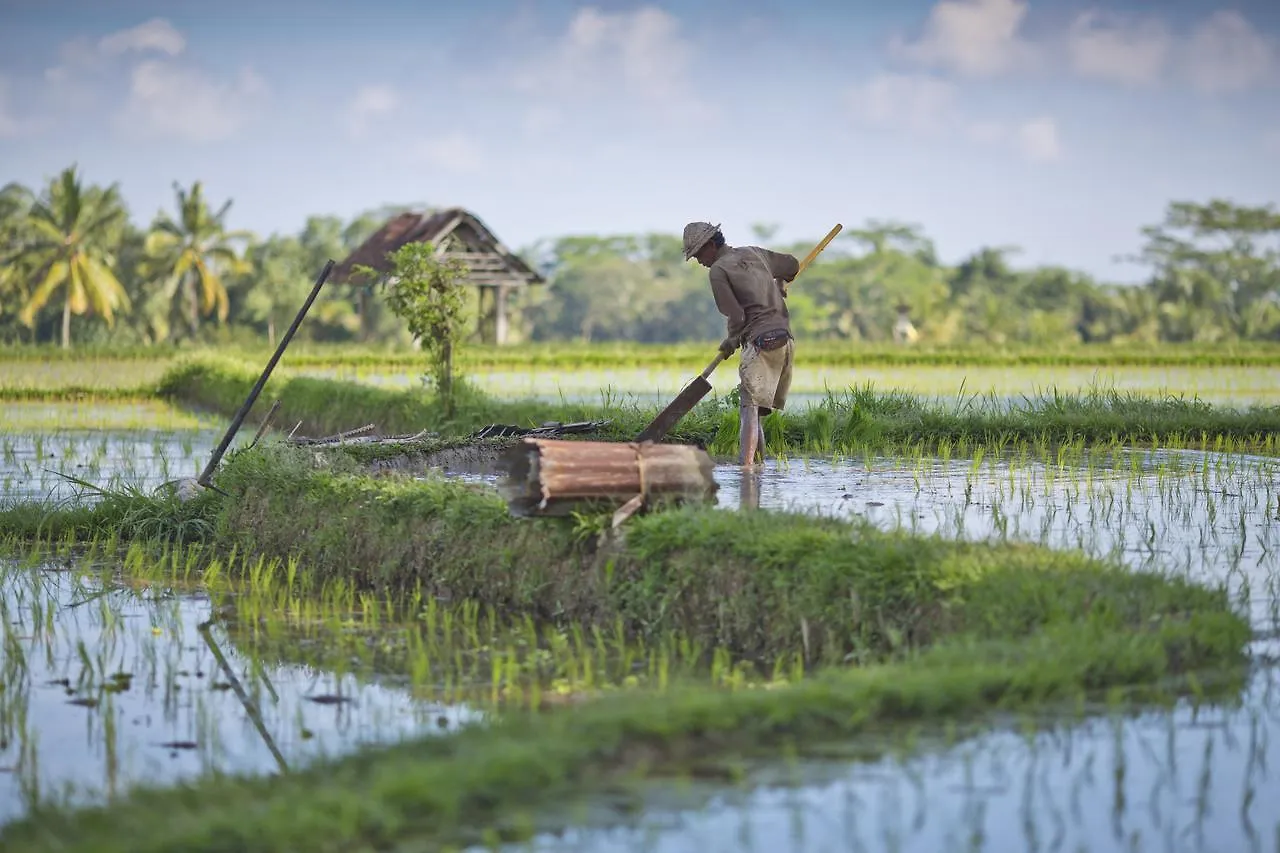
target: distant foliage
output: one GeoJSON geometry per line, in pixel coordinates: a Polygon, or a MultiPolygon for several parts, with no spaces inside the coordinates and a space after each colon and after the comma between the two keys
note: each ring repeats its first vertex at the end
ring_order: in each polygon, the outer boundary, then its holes
{"type": "MultiPolygon", "coordinates": [[[[1280,214],[1273,205],[1246,207],[1219,198],[1203,202],[1171,201],[1161,222],[1142,229],[1134,260],[1151,271],[1139,285],[1110,284],[1064,266],[1016,267],[1017,247],[986,244],[952,265],[941,262],[931,239],[914,224],[874,219],[847,227],[790,291],[788,303],[794,333],[800,340],[892,345],[900,307],[918,332],[918,346],[1021,346],[1219,344],[1231,341],[1280,341],[1280,214]]],[[[332,216],[309,216],[298,233],[260,237],[231,229],[229,200],[210,207],[200,181],[176,189],[172,209],[139,228],[133,224],[115,186],[94,186],[73,166],[37,192],[14,183],[0,188],[0,343],[61,343],[95,347],[176,344],[258,345],[274,342],[328,259],[343,260],[402,206],[366,211],[348,221],[332,216]]],[[[521,252],[547,283],[518,289],[508,299],[511,342],[713,342],[723,337],[725,322],[711,299],[705,268],[684,260],[677,233],[572,235],[539,242],[521,252]]],[[[298,335],[302,341],[359,343],[402,350],[416,337],[431,349],[439,334],[420,334],[410,327],[405,290],[336,284],[323,290],[298,335]]],[[[780,245],[777,223],[757,223],[745,232],[725,235],[731,244],[761,244],[803,256],[818,238],[780,245]]],[[[464,285],[449,292],[461,325],[449,326],[454,345],[479,333],[460,318],[477,314],[479,289],[464,285]]],[[[412,246],[401,260],[412,267],[428,260],[412,246]]],[[[462,268],[437,273],[458,279],[462,268]]]]}

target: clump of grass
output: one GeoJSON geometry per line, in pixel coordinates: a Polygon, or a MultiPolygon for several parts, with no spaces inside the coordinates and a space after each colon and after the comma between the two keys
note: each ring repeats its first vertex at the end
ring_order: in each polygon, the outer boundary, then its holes
{"type": "Polygon", "coordinates": [[[202,490],[191,500],[183,500],[168,486],[149,492],[133,484],[99,485],[69,474],[59,473],[60,477],[79,487],[79,494],[63,500],[27,501],[0,504],[0,537],[33,541],[52,541],[70,538],[92,539],[96,537],[123,534],[130,538],[158,543],[193,543],[207,541],[213,537],[218,504],[216,492],[202,490]],[[85,495],[96,499],[89,502],[82,499],[85,495]]]}

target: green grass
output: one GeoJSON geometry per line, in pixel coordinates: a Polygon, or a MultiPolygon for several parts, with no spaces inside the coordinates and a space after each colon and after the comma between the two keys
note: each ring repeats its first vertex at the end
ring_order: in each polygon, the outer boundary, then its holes
{"type": "MultiPolygon", "coordinates": [[[[1280,432],[1280,407],[1219,408],[1195,399],[1143,397],[1104,389],[1066,395],[1052,390],[1011,405],[990,398],[958,397],[954,403],[932,402],[904,392],[880,391],[866,386],[831,395],[819,406],[796,412],[778,412],[766,419],[765,430],[771,455],[940,452],[965,456],[981,451],[1047,454],[1062,446],[1153,446],[1275,453],[1280,432]]],[[[657,407],[606,402],[602,405],[500,401],[474,391],[467,394],[454,418],[445,419],[433,397],[425,391],[388,389],[325,379],[273,376],[260,399],[283,401],[277,424],[302,422],[302,435],[330,434],[374,423],[385,433],[414,433],[426,429],[457,437],[494,422],[533,427],[547,421],[611,420],[613,426],[601,437],[629,441],[657,414],[657,407]]],[[[174,401],[229,416],[239,408],[257,374],[233,362],[193,360],[173,369],[160,383],[160,392],[174,401]]],[[[731,399],[703,401],[672,430],[667,440],[700,443],[716,456],[733,457],[737,453],[738,413],[731,399]]],[[[262,401],[249,418],[261,417],[270,405],[262,401]]]]}
{"type": "Polygon", "coordinates": [[[134,535],[203,543],[212,553],[241,555],[224,567],[261,573],[260,557],[287,562],[315,588],[373,592],[372,601],[445,597],[584,635],[616,628],[651,647],[677,641],[707,656],[721,652],[777,671],[795,659],[810,676],[786,682],[735,681],[727,688],[679,681],[552,711],[503,710],[485,727],[361,753],[276,779],[207,778],[172,788],[135,790],[101,809],[39,809],[0,831],[0,845],[7,850],[371,850],[442,846],[530,836],[537,821],[611,788],[626,789],[636,778],[687,773],[709,762],[910,723],[950,721],[1002,709],[1014,712],[1120,692],[1145,701],[1200,689],[1206,681],[1231,691],[1242,684],[1250,626],[1234,612],[1226,590],[1030,545],[971,543],[878,530],[868,524],[770,512],[734,513],[699,507],[667,510],[629,520],[620,539],[600,541],[590,521],[511,518],[491,488],[434,478],[418,481],[366,476],[352,458],[268,445],[229,456],[218,482],[230,497],[207,492],[191,503],[136,493],[109,494],[93,508],[62,509],[25,505],[0,512],[0,538],[69,542],[134,535]]]}
{"type": "MultiPolygon", "coordinates": [[[[794,659],[811,675],[798,681],[725,687],[679,682],[550,712],[504,711],[487,727],[358,754],[278,779],[208,778],[175,788],[134,791],[103,809],[42,809],[0,830],[0,847],[6,850],[380,850],[460,844],[530,836],[536,819],[639,776],[685,773],[707,761],[858,734],[880,726],[944,721],[1122,692],[1144,700],[1198,690],[1209,679],[1232,691],[1241,683],[1250,631],[1222,590],[1031,545],[964,543],[812,517],[685,508],[633,518],[620,539],[600,540],[598,520],[516,520],[491,489],[453,481],[376,478],[364,475],[356,453],[315,453],[271,445],[228,457],[217,481],[231,498],[209,492],[190,503],[136,493],[109,494],[93,507],[57,508],[25,504],[0,510],[0,538],[70,542],[132,535],[181,543],[202,542],[214,552],[288,561],[320,588],[371,591],[376,601],[439,596],[578,633],[620,630],[650,647],[678,641],[705,657],[721,653],[777,671],[794,659]]],[[[1104,392],[1036,397],[1010,410],[979,399],[946,406],[861,387],[812,411],[769,418],[770,446],[790,454],[884,450],[951,455],[1138,444],[1274,452],[1280,409],[1225,410],[1182,399],[1150,399],[1104,392]]],[[[279,375],[263,393],[256,415],[281,398],[280,424],[314,436],[375,422],[387,433],[434,429],[454,438],[486,423],[536,424],[546,420],[614,419],[613,439],[634,434],[655,412],[635,407],[551,406],[468,395],[457,418],[443,419],[431,395],[279,375]]],[[[228,415],[240,405],[258,370],[235,361],[183,361],[156,382],[157,392],[174,401],[228,415]]],[[[675,438],[705,441],[715,453],[733,453],[737,412],[709,403],[685,420],[675,438]]]]}

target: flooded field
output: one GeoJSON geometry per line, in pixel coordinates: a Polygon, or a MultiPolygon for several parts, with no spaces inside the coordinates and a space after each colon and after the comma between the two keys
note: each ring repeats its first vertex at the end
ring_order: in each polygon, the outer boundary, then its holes
{"type": "Polygon", "coordinates": [[[1181,573],[1209,583],[1226,582],[1255,629],[1255,674],[1239,703],[1181,702],[1176,708],[1119,715],[1100,711],[1085,722],[1045,718],[1032,730],[1001,727],[946,747],[938,730],[917,733],[920,752],[869,761],[835,761],[764,767],[744,789],[700,784],[679,793],[655,790],[647,815],[632,823],[557,833],[511,849],[619,851],[834,851],[1045,850],[1280,851],[1280,674],[1280,459],[1190,452],[1133,451],[1085,464],[925,459],[913,465],[896,459],[774,461],[754,475],[724,465],[716,471],[721,507],[748,509],[758,507],[868,518],[875,524],[979,540],[1020,540],[1118,558],[1136,570],[1181,573]]]}
{"type": "MultiPolygon", "coordinates": [[[[1255,629],[1255,673],[1238,703],[1182,701],[1176,708],[1042,718],[1031,728],[1005,721],[955,742],[937,731],[920,731],[913,749],[868,761],[860,744],[830,744],[825,759],[759,766],[749,787],[702,783],[655,788],[635,821],[616,818],[537,839],[532,849],[633,850],[1249,850],[1280,850],[1280,736],[1276,661],[1280,659],[1280,458],[1136,449],[1103,455],[1043,458],[827,458],[772,460],[758,473],[717,466],[718,504],[727,511],[775,509],[868,519],[877,525],[979,540],[1025,541],[1119,558],[1135,570],[1172,572],[1227,586],[1255,629]]],[[[333,601],[312,613],[287,586],[225,618],[235,596],[211,595],[212,581],[186,585],[116,563],[99,566],[68,555],[32,555],[0,563],[0,620],[4,629],[0,692],[0,823],[45,800],[94,800],[143,781],[163,784],[213,771],[268,773],[365,744],[444,730],[478,720],[509,685],[531,683],[553,695],[655,673],[663,651],[604,644],[585,661],[570,639],[485,626],[477,613],[432,616],[451,624],[408,627],[377,602],[333,601]],[[291,632],[301,623],[319,625],[307,639],[291,632]]],[[[64,499],[80,491],[49,468],[98,484],[133,483],[145,489],[199,471],[226,424],[161,407],[24,404],[6,408],[0,447],[0,501],[64,499]]],[[[1274,401],[1280,382],[1263,389],[1260,384],[1217,390],[1274,401]]]]}
{"type": "Polygon", "coordinates": [[[236,648],[206,595],[180,592],[165,584],[135,585],[95,576],[89,567],[68,568],[63,560],[25,565],[0,559],[0,625],[3,629],[3,662],[0,666],[0,823],[44,802],[94,803],[139,784],[167,784],[212,772],[262,773],[285,771],[322,755],[349,751],[361,744],[391,741],[403,736],[453,729],[474,717],[465,707],[415,700],[403,686],[381,684],[367,673],[333,671],[265,659],[236,648]]]}
{"type": "MultiPolygon", "coordinates": [[[[0,504],[17,501],[60,501],[81,496],[92,498],[92,492],[68,477],[83,480],[103,489],[132,486],[148,491],[170,480],[198,475],[226,428],[223,418],[198,417],[160,402],[140,403],[49,403],[7,402],[0,418],[0,504]]],[[[247,437],[241,432],[233,446],[239,446],[247,437]]]]}
{"type": "Polygon", "coordinates": [[[1241,706],[1182,704],[1174,710],[1096,716],[1081,724],[1064,725],[1046,719],[1033,732],[1001,727],[949,747],[930,743],[943,738],[922,733],[912,754],[848,763],[809,760],[757,772],[752,788],[716,788],[706,783],[651,793],[647,815],[628,824],[567,830],[504,850],[678,853],[687,850],[838,853],[845,851],[1182,851],[1273,853],[1280,843],[1280,678],[1275,667],[1257,672],[1241,706]]]}

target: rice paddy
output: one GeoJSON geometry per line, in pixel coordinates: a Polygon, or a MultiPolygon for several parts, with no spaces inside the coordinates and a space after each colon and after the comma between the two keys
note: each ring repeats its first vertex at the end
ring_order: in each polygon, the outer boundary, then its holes
{"type": "Polygon", "coordinates": [[[466,706],[415,702],[401,687],[380,685],[366,673],[336,672],[266,659],[232,642],[207,589],[197,594],[165,582],[150,582],[136,571],[137,555],[124,559],[125,572],[65,553],[0,561],[0,617],[4,630],[3,688],[0,701],[0,821],[10,820],[48,803],[79,804],[106,801],[142,782],[171,784],[215,772],[274,772],[357,745],[456,728],[472,716],[466,706]]]}
{"type": "MultiPolygon", "coordinates": [[[[371,772],[324,764],[373,744],[397,744],[404,796],[430,797],[413,774],[451,773],[450,740],[506,720],[490,741],[470,740],[476,774],[503,793],[483,807],[459,799],[444,824],[480,820],[450,843],[510,849],[655,850],[1280,850],[1276,663],[1280,661],[1280,463],[1268,408],[1237,417],[1219,405],[1280,405],[1278,370],[1267,365],[971,368],[889,366],[813,368],[793,386],[802,394],[863,383],[956,401],[953,420],[859,410],[860,442],[838,441],[842,426],[818,414],[790,413],[782,455],[754,473],[717,465],[718,511],[768,519],[786,512],[903,534],[1076,553],[1134,573],[1219,589],[1250,631],[1246,672],[1219,691],[1202,671],[1171,693],[1119,690],[1061,707],[1034,702],[997,715],[958,698],[905,728],[859,707],[880,687],[821,687],[824,672],[900,665],[898,706],[939,701],[924,696],[1012,672],[1015,685],[1069,676],[1053,645],[1027,639],[1025,655],[1046,655],[1040,667],[976,646],[932,650],[879,630],[875,646],[835,648],[845,659],[810,659],[820,620],[788,625],[772,644],[751,645],[723,613],[718,633],[699,634],[667,620],[651,633],[635,630],[635,601],[615,619],[520,612],[518,589],[499,607],[434,586],[370,583],[390,569],[341,562],[395,536],[399,493],[415,482],[392,476],[363,544],[343,543],[333,506],[297,491],[292,515],[271,515],[270,483],[243,494],[240,507],[201,528],[206,541],[217,524],[262,525],[231,550],[128,542],[127,531],[65,532],[40,544],[11,538],[0,566],[0,619],[5,633],[0,688],[0,839],[17,851],[46,815],[72,850],[89,839],[63,820],[61,807],[107,802],[137,820],[135,785],[202,784],[217,772],[292,777],[314,808],[339,794],[302,772],[313,764],[329,775],[371,772]],[[562,718],[589,742],[597,702],[625,728],[641,726],[627,713],[722,721],[721,747],[693,768],[621,789],[609,773],[582,784],[575,769],[543,791],[568,789],[556,804],[534,798],[528,770],[489,774],[484,742],[512,768],[524,766],[514,733],[529,725],[529,760],[555,767],[562,718]],[[1077,412],[1065,414],[1077,436],[1002,440],[951,436],[969,394],[1078,393],[1103,381],[1143,397],[1189,396],[1206,403],[1162,415],[1186,427],[1174,441],[1108,439],[1077,412]],[[758,714],[825,718],[826,736],[795,741],[761,729],[750,751],[728,733],[762,724],[728,698],[678,699],[685,686],[731,696],[777,694],[758,714]],[[830,722],[863,715],[874,727],[830,722]],[[922,694],[911,694],[917,655],[922,694]]],[[[133,403],[6,402],[0,443],[0,504],[39,505],[46,514],[102,495],[89,487],[150,489],[200,470],[226,418],[194,414],[172,396],[133,403]]],[[[686,370],[485,373],[476,384],[493,395],[574,405],[554,415],[589,413],[606,385],[650,410],[687,381],[686,370]]],[[[5,364],[2,388],[137,388],[163,384],[167,373],[150,365],[124,376],[53,360],[29,374],[5,364]]],[[[112,836],[111,810],[92,819],[102,850],[194,845],[247,790],[220,783],[187,836],[133,824],[129,844],[112,836]]],[[[289,368],[296,376],[327,374],[386,391],[418,384],[400,366],[375,361],[325,365],[318,358],[289,368]]],[[[374,849],[396,836],[347,824],[313,836],[314,849],[374,849]]],[[[1100,646],[1080,663],[1100,673],[1138,668],[1136,634],[1130,646],[1100,646]]],[[[216,377],[206,379],[201,404],[237,391],[216,377]]],[[[1065,647],[1093,629],[1064,624],[1057,643],[1065,647]]],[[[718,444],[734,443],[713,411],[705,416],[718,444]]],[[[354,799],[383,790],[367,780],[345,794],[354,799]]],[[[798,555],[786,571],[799,578],[814,568],[798,555]]],[[[484,487],[494,476],[464,473],[452,478],[484,487]]],[[[583,518],[575,542],[599,533],[583,518]]],[[[1133,418],[1149,424],[1158,399],[1133,418]]],[[[659,541],[641,525],[635,541],[659,541]]]]}

